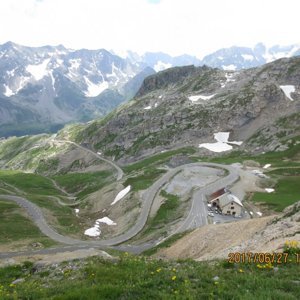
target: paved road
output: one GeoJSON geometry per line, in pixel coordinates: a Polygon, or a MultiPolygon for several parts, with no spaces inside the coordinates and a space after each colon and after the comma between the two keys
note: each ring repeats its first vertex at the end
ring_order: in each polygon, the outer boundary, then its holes
{"type": "Polygon", "coordinates": [[[121,180],[124,174],[122,169],[117,165],[113,162],[107,159],[106,159],[100,155],[87,148],[80,145],[74,142],[66,140],[57,140],[55,141],[61,142],[68,143],[73,145],[83,150],[88,152],[99,159],[103,161],[104,161],[109,164],[114,168],[116,169],[117,173],[117,178],[116,178],[118,181],[121,180]]]}
{"type": "MultiPolygon", "coordinates": [[[[23,197],[10,195],[0,195],[0,198],[9,200],[15,202],[26,209],[31,218],[44,234],[54,240],[64,244],[75,245],[80,249],[84,246],[95,247],[100,247],[115,246],[129,240],[142,230],[146,223],[154,198],[164,184],[165,184],[180,171],[187,167],[194,166],[204,166],[221,168],[226,169],[230,174],[218,181],[212,183],[205,187],[199,188],[192,198],[192,205],[188,216],[177,232],[197,227],[206,224],[206,208],[203,200],[205,195],[215,191],[238,180],[238,176],[237,172],[233,167],[229,166],[212,163],[193,163],[191,164],[183,165],[173,169],[166,173],[151,186],[144,194],[142,202],[141,212],[134,226],[123,234],[108,240],[88,241],[84,241],[75,239],[61,235],[55,231],[47,224],[39,207],[29,201],[23,197]]],[[[138,252],[138,247],[144,247],[142,246],[119,246],[122,248],[132,248],[134,252],[138,252]]]]}

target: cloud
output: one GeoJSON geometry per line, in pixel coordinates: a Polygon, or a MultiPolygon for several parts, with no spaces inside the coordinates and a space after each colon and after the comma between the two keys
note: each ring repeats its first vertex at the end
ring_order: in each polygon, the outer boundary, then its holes
{"type": "Polygon", "coordinates": [[[223,47],[228,47],[233,45],[252,46],[261,41],[270,44],[289,44],[299,42],[298,28],[300,4],[299,0],[282,0],[274,1],[271,6],[267,1],[255,0],[250,1],[230,0],[160,0],[112,0],[106,1],[88,0],[0,0],[0,43],[4,43],[9,40],[29,46],[54,45],[63,44],[67,47],[97,49],[101,48],[110,49],[120,52],[128,49],[142,53],[146,51],[161,51],[176,55],[187,53],[195,55],[199,57],[223,47]]]}
{"type": "Polygon", "coordinates": [[[153,4],[160,4],[162,0],[147,0],[148,3],[153,4]]]}

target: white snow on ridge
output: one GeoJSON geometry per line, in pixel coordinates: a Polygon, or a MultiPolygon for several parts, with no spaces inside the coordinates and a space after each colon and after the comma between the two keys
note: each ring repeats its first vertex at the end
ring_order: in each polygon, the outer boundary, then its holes
{"type": "Polygon", "coordinates": [[[237,67],[235,65],[231,64],[229,65],[224,65],[222,66],[223,70],[233,71],[237,69],[237,67]]]}
{"type": "Polygon", "coordinates": [[[99,95],[101,93],[106,89],[109,87],[108,82],[105,81],[100,83],[96,84],[92,82],[85,76],[84,75],[85,82],[86,80],[87,87],[87,91],[85,92],[85,96],[88,97],[95,97],[99,95]]]}
{"type": "Polygon", "coordinates": [[[226,82],[233,82],[236,80],[234,79],[233,78],[234,74],[232,73],[227,73],[225,74],[226,80],[226,82]]]}
{"type": "Polygon", "coordinates": [[[215,143],[203,143],[199,145],[199,149],[200,148],[202,147],[214,152],[221,152],[230,150],[233,148],[230,144],[242,145],[242,142],[235,142],[237,141],[229,142],[228,140],[230,133],[231,132],[217,132],[219,133],[214,133],[214,137],[217,142],[215,143]]]}
{"type": "Polygon", "coordinates": [[[145,110],[149,110],[153,107],[150,106],[148,106],[143,109],[145,110]]]}
{"type": "Polygon", "coordinates": [[[80,67],[81,61],[81,59],[79,58],[77,59],[70,59],[69,62],[71,63],[71,67],[69,68],[73,71],[76,70],[80,67]]]}
{"type": "Polygon", "coordinates": [[[188,98],[190,101],[195,102],[199,100],[199,99],[204,100],[209,100],[215,96],[215,94],[207,96],[202,95],[198,95],[190,96],[188,98]]]}
{"type": "Polygon", "coordinates": [[[26,67],[26,71],[28,71],[37,81],[41,79],[48,74],[47,70],[47,66],[50,60],[51,59],[45,59],[41,64],[37,65],[29,65],[26,67]]]}
{"type": "Polygon", "coordinates": [[[169,63],[165,63],[161,61],[159,61],[153,66],[155,67],[153,67],[156,72],[158,72],[166,69],[172,67],[172,64],[169,63]]]}
{"type": "Polygon", "coordinates": [[[292,101],[293,101],[295,100],[291,97],[291,93],[295,92],[295,86],[293,85],[281,85],[280,87],[286,96],[288,98],[292,101]]]}
{"type": "Polygon", "coordinates": [[[119,192],[116,196],[114,200],[114,201],[110,204],[113,205],[119,201],[128,194],[131,188],[130,184],[129,186],[128,186],[124,189],[119,192]]]}
{"type": "Polygon", "coordinates": [[[9,88],[10,87],[4,84],[5,91],[4,94],[6,97],[10,97],[14,95],[14,92],[9,88]]]}
{"type": "Polygon", "coordinates": [[[246,60],[251,61],[253,61],[254,60],[254,56],[253,55],[245,54],[240,55],[246,60]]]}

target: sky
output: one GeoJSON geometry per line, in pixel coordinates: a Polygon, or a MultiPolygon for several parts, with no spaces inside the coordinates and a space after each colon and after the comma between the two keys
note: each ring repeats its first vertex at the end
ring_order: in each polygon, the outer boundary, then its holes
{"type": "Polygon", "coordinates": [[[284,45],[300,43],[299,29],[300,25],[299,13],[300,9],[300,0],[294,0],[128,0],[0,0],[0,44],[10,41],[20,44],[30,46],[56,45],[61,44],[68,48],[78,49],[82,48],[114,50],[117,54],[122,54],[127,50],[131,50],[141,54],[147,51],[154,52],[162,51],[173,55],[190,54],[201,58],[205,55],[224,47],[229,47],[234,45],[252,47],[258,42],[262,42],[269,46],[277,44],[284,45]]]}

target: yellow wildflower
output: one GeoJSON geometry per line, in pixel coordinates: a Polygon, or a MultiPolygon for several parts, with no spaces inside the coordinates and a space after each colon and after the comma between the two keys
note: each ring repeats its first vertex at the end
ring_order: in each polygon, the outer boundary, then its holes
{"type": "Polygon", "coordinates": [[[175,281],[177,277],[176,276],[175,274],[174,276],[172,276],[171,280],[174,281],[175,281]]]}

